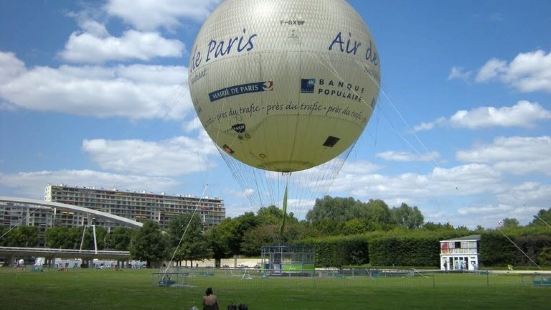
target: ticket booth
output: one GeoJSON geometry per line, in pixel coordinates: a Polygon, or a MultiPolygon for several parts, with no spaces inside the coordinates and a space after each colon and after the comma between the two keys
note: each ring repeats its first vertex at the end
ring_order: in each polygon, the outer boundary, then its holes
{"type": "Polygon", "coordinates": [[[480,235],[472,235],[468,236],[440,241],[440,269],[443,271],[473,271],[478,270],[479,262],[480,235]]]}

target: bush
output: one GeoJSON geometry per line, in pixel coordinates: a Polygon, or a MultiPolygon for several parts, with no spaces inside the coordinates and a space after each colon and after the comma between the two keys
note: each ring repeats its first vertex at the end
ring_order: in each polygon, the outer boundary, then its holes
{"type": "MultiPolygon", "coordinates": [[[[440,240],[444,240],[469,235],[469,231],[444,229],[440,230],[397,230],[382,232],[373,232],[365,234],[349,236],[328,237],[304,240],[299,243],[314,246],[316,253],[316,267],[337,267],[369,264],[373,266],[439,266],[440,258],[440,240]]],[[[533,265],[532,260],[541,264],[550,264],[551,234],[546,231],[520,228],[515,230],[499,231],[486,231],[482,233],[479,252],[479,261],[481,266],[504,266],[508,265],[525,266],[533,265]]]]}
{"type": "Polygon", "coordinates": [[[440,250],[439,242],[440,238],[428,236],[420,237],[412,237],[404,236],[402,237],[390,236],[371,240],[369,249],[371,265],[378,266],[438,266],[440,258],[439,256],[440,250]]]}
{"type": "Polygon", "coordinates": [[[339,267],[351,265],[361,265],[369,263],[369,246],[368,239],[361,235],[356,236],[336,237],[330,237],[306,240],[299,243],[303,245],[313,246],[315,250],[316,260],[316,267],[339,267]]]}
{"type": "Polygon", "coordinates": [[[494,231],[483,233],[481,237],[480,248],[480,263],[484,266],[494,266],[519,265],[524,266],[533,265],[537,260],[546,247],[551,247],[551,234],[537,233],[526,231],[519,229],[520,230],[502,232],[494,231]]]}
{"type": "Polygon", "coordinates": [[[300,244],[313,245],[316,250],[316,267],[336,267],[371,264],[373,266],[439,266],[439,241],[445,239],[462,235],[464,232],[445,230],[439,231],[417,230],[417,231],[399,229],[385,232],[381,231],[358,235],[350,236],[330,237],[304,240],[300,244]]]}

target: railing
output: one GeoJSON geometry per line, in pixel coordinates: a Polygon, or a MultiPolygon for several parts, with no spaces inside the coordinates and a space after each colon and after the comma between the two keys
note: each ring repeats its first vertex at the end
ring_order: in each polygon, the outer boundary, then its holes
{"type": "Polygon", "coordinates": [[[44,255],[45,256],[55,256],[56,254],[64,256],[69,256],[74,255],[74,257],[85,256],[109,257],[128,258],[130,255],[128,251],[97,250],[97,254],[95,250],[60,249],[52,248],[39,248],[17,247],[0,247],[0,253],[4,253],[8,254],[12,253],[17,254],[26,254],[36,256],[44,255]]]}
{"type": "Polygon", "coordinates": [[[441,254],[473,254],[473,255],[478,253],[476,248],[457,248],[455,249],[441,249],[441,254]]]}

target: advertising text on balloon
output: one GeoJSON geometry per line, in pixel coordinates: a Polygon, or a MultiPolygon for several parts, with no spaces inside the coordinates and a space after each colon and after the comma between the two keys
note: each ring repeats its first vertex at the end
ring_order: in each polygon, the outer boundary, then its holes
{"type": "Polygon", "coordinates": [[[355,40],[351,32],[348,32],[348,37],[345,36],[344,39],[341,31],[335,37],[329,46],[330,51],[334,50],[339,51],[342,53],[351,54],[355,56],[361,56],[365,58],[365,61],[367,61],[373,65],[378,67],[379,59],[377,53],[374,48],[372,41],[370,39],[366,47],[365,53],[361,53],[362,42],[355,40]]]}
{"type": "Polygon", "coordinates": [[[197,47],[194,50],[191,62],[191,72],[198,68],[204,62],[206,63],[217,58],[236,53],[249,52],[255,48],[255,39],[258,34],[248,34],[246,29],[242,28],[242,33],[236,36],[233,36],[227,39],[211,39],[206,47],[206,58],[197,47]]]}

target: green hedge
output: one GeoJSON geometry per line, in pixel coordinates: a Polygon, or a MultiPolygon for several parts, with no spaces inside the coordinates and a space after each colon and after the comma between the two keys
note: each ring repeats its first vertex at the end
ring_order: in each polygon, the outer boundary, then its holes
{"type": "MultiPolygon", "coordinates": [[[[354,266],[370,264],[372,266],[404,266],[435,267],[439,266],[440,254],[440,240],[444,240],[473,234],[465,231],[453,231],[449,230],[437,231],[417,230],[413,231],[395,230],[386,232],[379,232],[350,236],[327,237],[303,240],[297,243],[313,246],[316,252],[316,267],[331,267],[354,266]]],[[[518,266],[527,266],[534,265],[527,256],[539,264],[548,264],[549,256],[545,250],[551,248],[551,233],[540,231],[533,231],[526,229],[510,231],[486,231],[481,234],[479,264],[484,267],[513,265],[518,266]],[[519,248],[527,254],[522,253],[519,248]]]]}
{"type": "Polygon", "coordinates": [[[448,231],[438,232],[421,230],[417,231],[394,230],[385,232],[374,232],[360,235],[331,237],[304,240],[299,243],[314,246],[316,253],[316,267],[335,267],[364,265],[369,264],[373,266],[439,266],[439,241],[448,238],[464,234],[460,232],[448,231]]]}
{"type": "Polygon", "coordinates": [[[372,240],[369,245],[370,259],[371,265],[376,266],[438,266],[440,258],[440,248],[439,244],[440,238],[428,236],[422,237],[399,237],[391,236],[372,240]]]}
{"type": "Polygon", "coordinates": [[[311,239],[300,242],[300,244],[313,246],[315,250],[316,260],[316,267],[339,267],[353,265],[363,265],[369,263],[369,246],[368,239],[361,235],[356,236],[336,237],[316,239],[311,239]]]}
{"type": "Polygon", "coordinates": [[[546,264],[546,262],[538,262],[539,255],[543,252],[546,247],[551,247],[551,233],[542,233],[532,234],[520,231],[502,232],[494,231],[481,234],[480,251],[480,264],[483,266],[504,266],[508,265],[519,266],[534,266],[534,263],[541,263],[546,264]]]}

